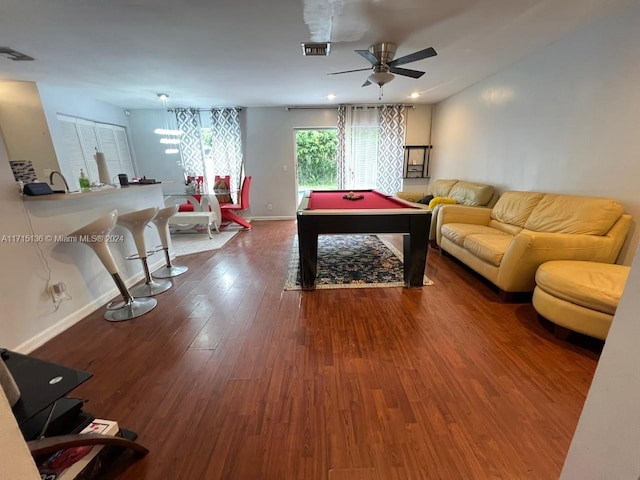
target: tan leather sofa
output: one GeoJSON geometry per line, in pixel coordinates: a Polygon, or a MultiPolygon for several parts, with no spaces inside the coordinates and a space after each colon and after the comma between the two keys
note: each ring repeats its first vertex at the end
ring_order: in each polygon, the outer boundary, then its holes
{"type": "MultiPolygon", "coordinates": [[[[417,203],[427,195],[431,195],[434,197],[442,197],[454,199],[458,204],[476,207],[476,206],[491,207],[496,203],[498,196],[493,186],[484,184],[453,179],[438,179],[429,183],[428,192],[398,192],[395,196],[425,209],[430,209],[427,204],[417,203]]],[[[438,211],[442,205],[438,203],[432,210],[432,220],[429,235],[429,239],[435,247],[436,235],[436,219],[438,211]]]]}
{"type": "Polygon", "coordinates": [[[611,325],[630,272],[630,266],[571,260],[567,261],[560,260],[542,263],[536,273],[536,286],[533,293],[532,304],[538,314],[555,324],[555,335],[563,339],[571,330],[603,340],[606,338],[611,325]]]}
{"type": "Polygon", "coordinates": [[[493,208],[471,208],[459,205],[443,205],[439,210],[436,222],[436,241],[440,247],[492,282],[503,292],[532,292],[535,286],[535,272],[542,263],[552,260],[581,260],[614,264],[624,243],[632,218],[624,212],[622,205],[611,199],[530,192],[509,191],[503,194],[493,208]]]}

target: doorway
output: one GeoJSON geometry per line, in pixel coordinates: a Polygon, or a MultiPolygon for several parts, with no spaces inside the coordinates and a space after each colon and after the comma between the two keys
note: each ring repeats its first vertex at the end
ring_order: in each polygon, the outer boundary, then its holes
{"type": "Polygon", "coordinates": [[[295,129],[296,150],[295,154],[296,162],[297,195],[299,204],[305,191],[313,189],[329,190],[338,188],[337,177],[337,163],[336,159],[337,147],[337,128],[317,128],[315,129],[295,129]]]}

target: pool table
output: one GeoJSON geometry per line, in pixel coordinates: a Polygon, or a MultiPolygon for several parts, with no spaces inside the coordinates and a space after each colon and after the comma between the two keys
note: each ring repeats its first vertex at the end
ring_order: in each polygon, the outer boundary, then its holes
{"type": "Polygon", "coordinates": [[[301,289],[306,290],[314,290],[317,270],[317,256],[318,234],[376,234],[399,233],[405,234],[403,239],[404,273],[405,286],[409,288],[422,287],[426,261],[431,212],[413,205],[400,199],[389,196],[374,190],[354,190],[353,195],[364,197],[355,201],[343,197],[351,192],[343,190],[313,190],[305,193],[297,212],[297,220],[301,281],[301,289]]]}

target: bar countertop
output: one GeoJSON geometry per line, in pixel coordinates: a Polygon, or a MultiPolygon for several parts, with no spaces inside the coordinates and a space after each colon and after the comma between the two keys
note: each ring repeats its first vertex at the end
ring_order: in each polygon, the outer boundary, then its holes
{"type": "Polygon", "coordinates": [[[93,197],[133,191],[137,191],[142,188],[157,186],[161,186],[161,183],[157,183],[153,184],[148,184],[132,185],[115,188],[105,188],[88,192],[56,193],[44,195],[38,195],[34,196],[22,195],[22,199],[25,201],[61,201],[75,199],[85,199],[88,197],[93,197]]]}

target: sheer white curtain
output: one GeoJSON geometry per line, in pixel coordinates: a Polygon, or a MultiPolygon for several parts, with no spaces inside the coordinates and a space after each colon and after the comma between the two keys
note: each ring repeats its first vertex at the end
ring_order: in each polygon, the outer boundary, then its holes
{"type": "Polygon", "coordinates": [[[231,183],[230,187],[232,191],[239,191],[241,185],[243,172],[243,154],[239,108],[217,108],[210,111],[210,116],[212,135],[212,150],[211,155],[206,157],[205,165],[206,176],[210,179],[208,183],[212,189],[214,184],[213,180],[215,175],[224,176],[229,175],[231,183]]]}
{"type": "Polygon", "coordinates": [[[337,156],[339,189],[359,189],[374,188],[388,194],[393,194],[401,189],[402,178],[403,150],[405,135],[404,106],[358,106],[340,105],[338,111],[338,143],[337,156]]]}

